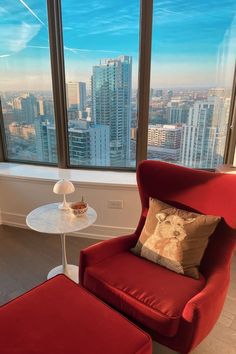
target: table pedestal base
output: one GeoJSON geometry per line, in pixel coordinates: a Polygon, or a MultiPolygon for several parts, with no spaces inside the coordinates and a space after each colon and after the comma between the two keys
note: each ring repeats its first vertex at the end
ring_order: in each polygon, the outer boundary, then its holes
{"type": "MultiPolygon", "coordinates": [[[[65,274],[67,276],[76,283],[80,282],[79,281],[78,277],[78,273],[79,267],[74,265],[68,264],[66,267],[69,274],[65,274]]],[[[61,265],[54,268],[48,273],[47,278],[48,279],[49,279],[59,274],[64,274],[62,265],[61,265]]]]}

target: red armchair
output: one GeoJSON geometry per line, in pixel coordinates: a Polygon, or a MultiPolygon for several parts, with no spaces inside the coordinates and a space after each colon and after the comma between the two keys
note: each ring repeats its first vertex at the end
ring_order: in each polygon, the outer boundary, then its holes
{"type": "Polygon", "coordinates": [[[99,243],[81,251],[80,260],[80,284],[125,315],[149,332],[154,340],[174,350],[184,354],[188,353],[204,339],[213,327],[219,316],[223,306],[229,283],[230,275],[230,260],[236,245],[236,176],[190,169],[157,161],[145,161],[139,164],[137,172],[137,178],[142,207],[141,217],[137,228],[134,234],[117,238],[99,243]],[[136,243],[144,224],[149,206],[149,197],[153,197],[180,208],[201,213],[221,216],[222,220],[211,237],[200,266],[201,278],[197,280],[175,273],[140,257],[135,256],[129,251],[136,243]]]}

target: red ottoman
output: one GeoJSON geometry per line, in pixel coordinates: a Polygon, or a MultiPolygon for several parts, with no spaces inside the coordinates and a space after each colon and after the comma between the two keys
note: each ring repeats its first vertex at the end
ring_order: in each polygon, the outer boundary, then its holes
{"type": "Polygon", "coordinates": [[[144,354],[151,354],[152,350],[151,338],[145,333],[118,313],[113,310],[78,285],[73,282],[63,275],[59,275],[35,288],[14,300],[0,307],[0,353],[5,354],[129,354],[133,353],[144,354]]]}

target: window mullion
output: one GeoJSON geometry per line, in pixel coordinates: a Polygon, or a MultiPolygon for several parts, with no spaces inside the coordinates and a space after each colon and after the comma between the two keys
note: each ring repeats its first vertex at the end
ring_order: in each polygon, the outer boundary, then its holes
{"type": "Polygon", "coordinates": [[[1,97],[0,99],[0,161],[6,161],[6,141],[4,125],[3,116],[1,100],[1,97]]]}
{"type": "Polygon", "coordinates": [[[63,43],[62,27],[61,4],[60,0],[47,0],[48,16],[49,33],[50,53],[51,61],[52,81],[54,101],[54,108],[56,132],[57,145],[58,161],[58,166],[61,168],[67,168],[69,164],[68,138],[67,123],[66,95],[65,80],[64,52],[63,43]]]}
{"type": "Polygon", "coordinates": [[[226,146],[225,150],[224,163],[231,164],[233,164],[234,157],[236,145],[236,63],[235,61],[235,66],[234,73],[232,90],[230,107],[228,129],[226,141],[226,146]]]}
{"type": "Polygon", "coordinates": [[[142,160],[147,158],[148,129],[149,105],[150,83],[151,61],[152,35],[153,4],[153,0],[141,0],[140,32],[139,64],[138,94],[138,123],[137,138],[136,157],[137,163],[142,160]]]}

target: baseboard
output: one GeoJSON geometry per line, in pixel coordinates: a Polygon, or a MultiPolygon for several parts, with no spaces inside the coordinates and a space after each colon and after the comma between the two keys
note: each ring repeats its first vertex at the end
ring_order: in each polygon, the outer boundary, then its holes
{"type": "MultiPolygon", "coordinates": [[[[81,231],[69,234],[70,235],[83,237],[87,238],[100,239],[104,240],[106,239],[110,239],[114,237],[119,236],[131,234],[134,232],[134,228],[124,227],[120,227],[105,225],[94,224],[89,227],[81,231]]],[[[4,225],[16,227],[29,229],[26,223],[26,215],[16,213],[12,213],[6,212],[0,210],[0,221],[2,225],[4,225]]]]}

